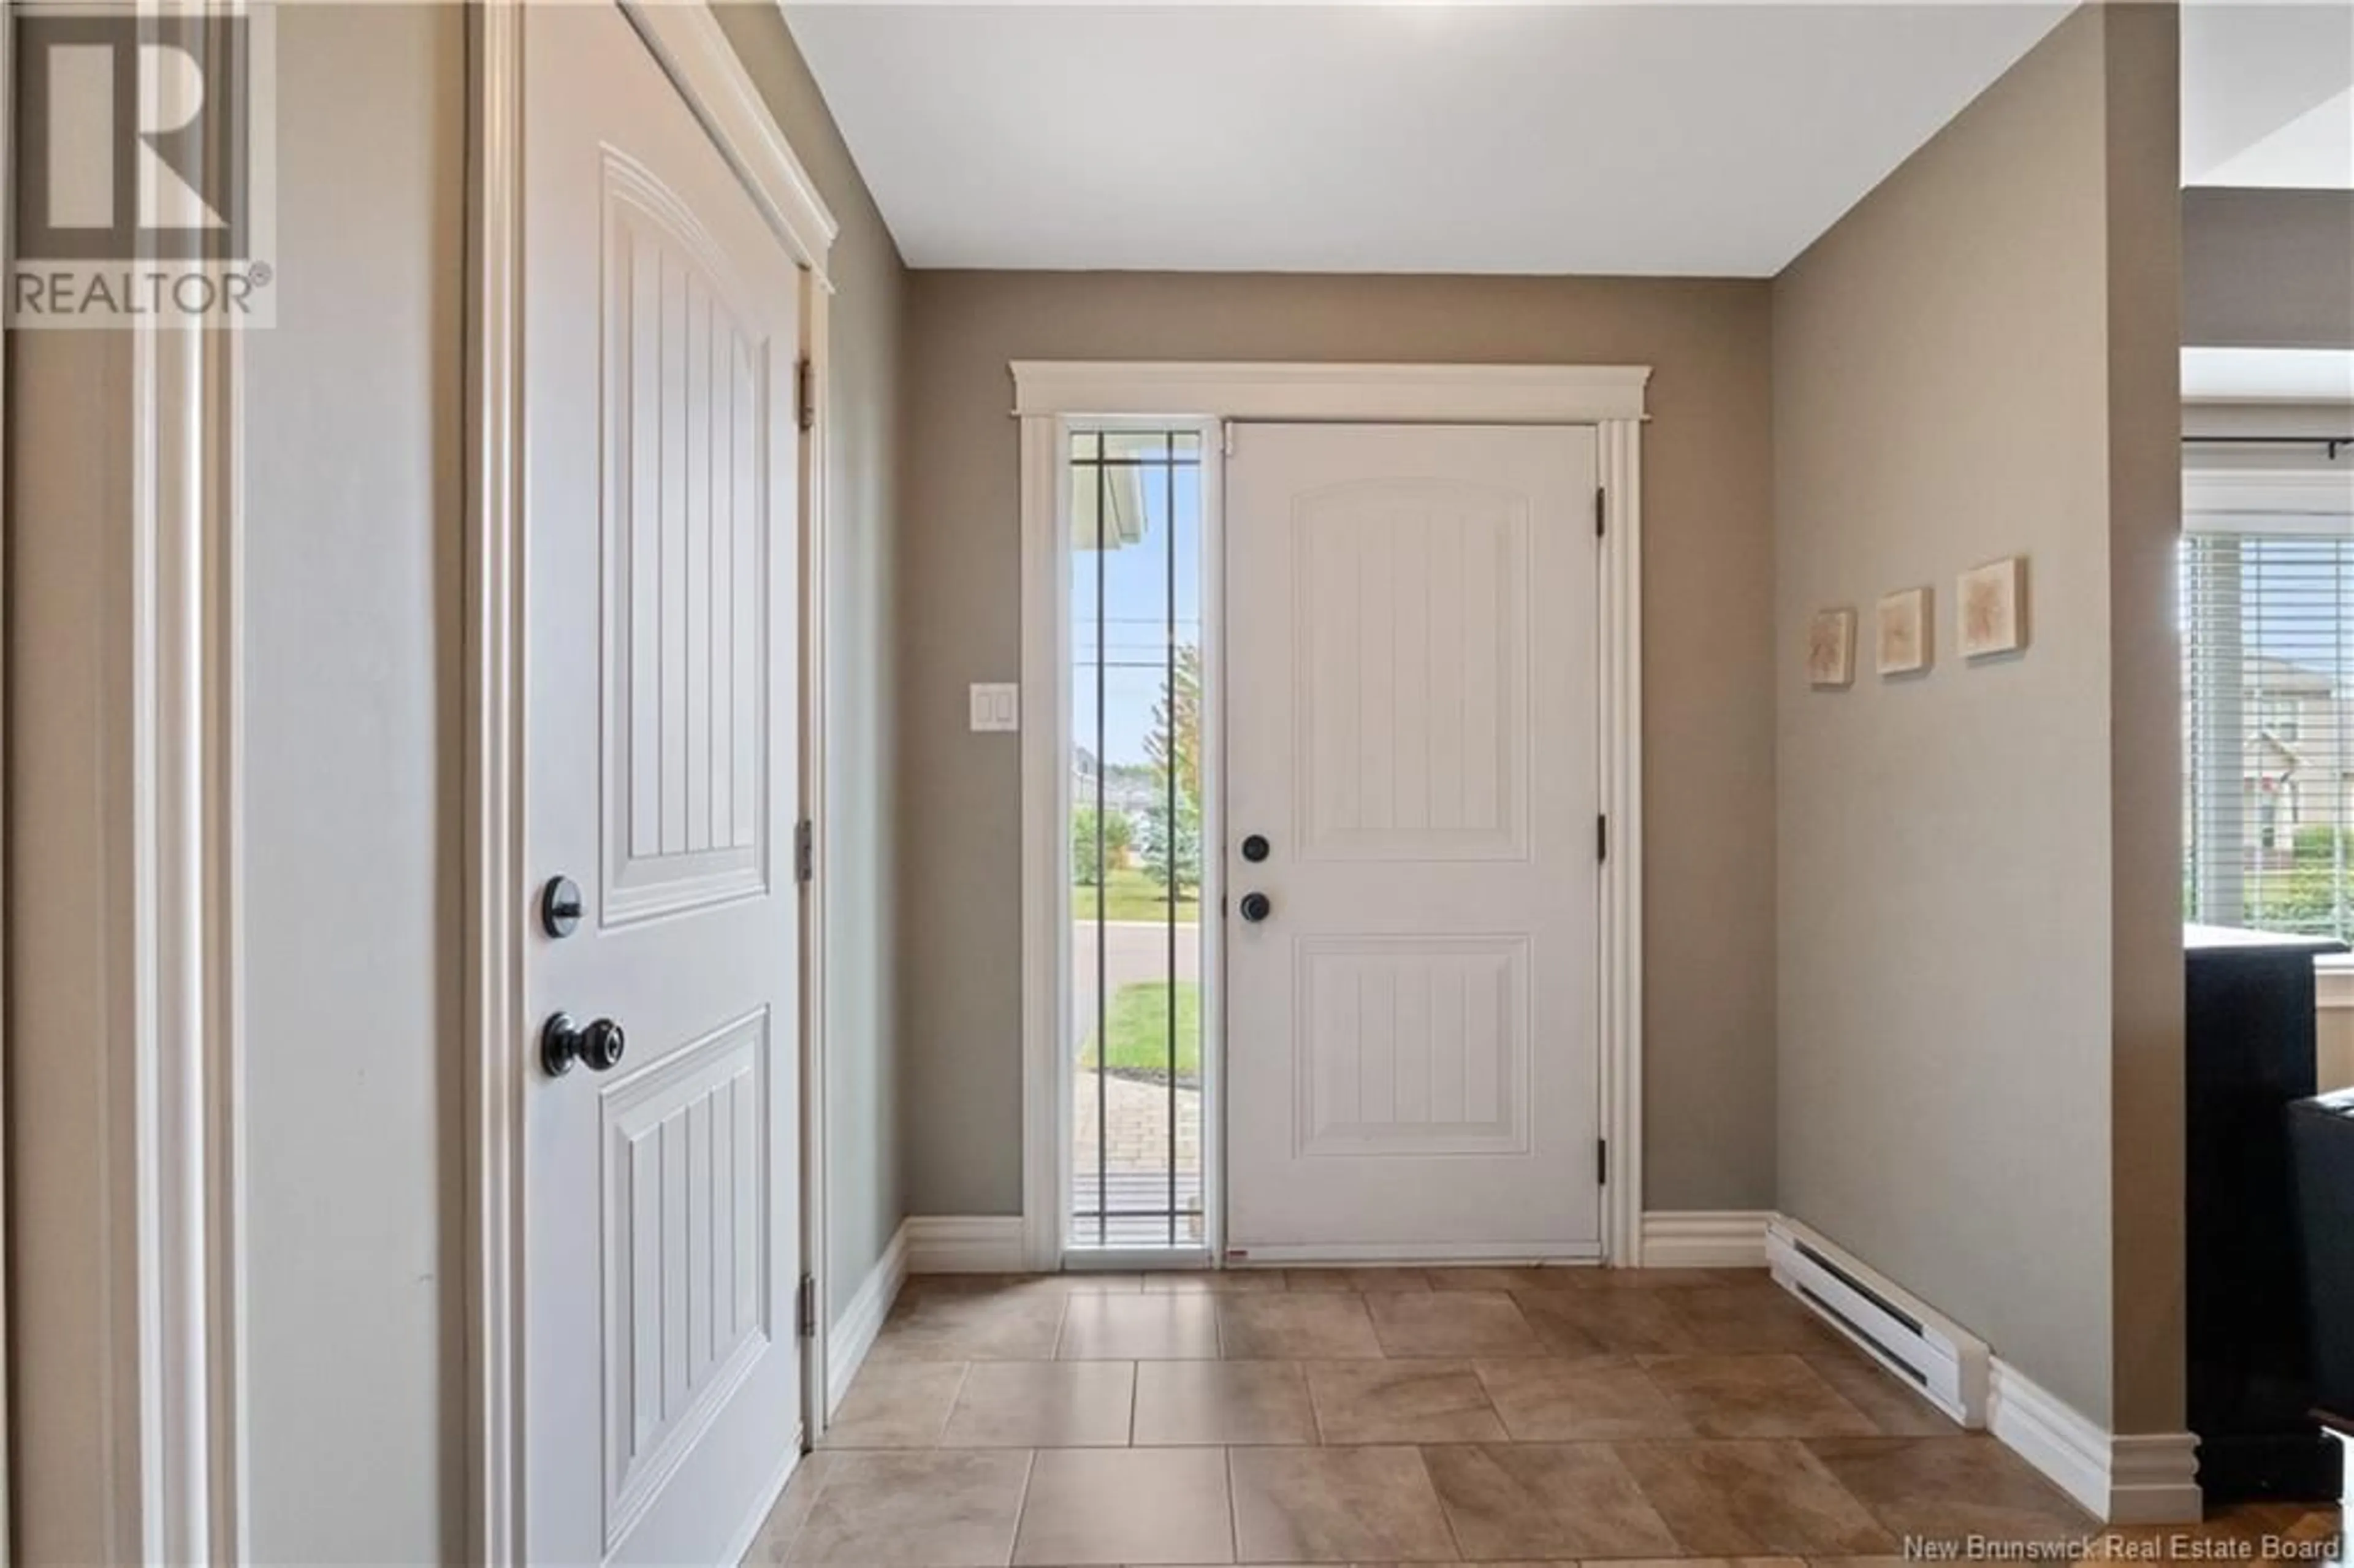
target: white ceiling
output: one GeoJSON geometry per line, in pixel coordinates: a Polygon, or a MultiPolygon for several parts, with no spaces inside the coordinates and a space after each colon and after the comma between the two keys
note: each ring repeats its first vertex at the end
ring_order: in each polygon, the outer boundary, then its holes
{"type": "Polygon", "coordinates": [[[2068,4],[1802,5],[788,5],[789,22],[907,261],[924,267],[1406,271],[1769,276],[1784,266],[2058,22],[2068,4]]]}
{"type": "Polygon", "coordinates": [[[2182,352],[2182,397],[2189,402],[2288,402],[2319,404],[2354,404],[2354,351],[2317,349],[2185,348],[2182,352]]]}
{"type": "Polygon", "coordinates": [[[2354,6],[2336,3],[2193,5],[2182,11],[2182,172],[2185,185],[2354,188],[2354,6]]]}

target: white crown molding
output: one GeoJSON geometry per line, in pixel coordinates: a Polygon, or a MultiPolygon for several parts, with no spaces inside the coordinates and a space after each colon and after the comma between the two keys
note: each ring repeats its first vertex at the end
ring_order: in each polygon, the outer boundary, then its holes
{"type": "Polygon", "coordinates": [[[1025,1271],[1023,1219],[1019,1216],[911,1216],[901,1229],[906,1238],[906,1273],[912,1275],[972,1273],[1016,1273],[1025,1271]]]}
{"type": "Polygon", "coordinates": [[[1017,416],[1211,416],[1229,419],[1501,423],[1591,423],[1643,418],[1649,366],[1595,366],[1358,364],[1016,361],[1013,363],[1017,416]]]}
{"type": "Polygon", "coordinates": [[[1660,1212],[1644,1213],[1641,1226],[1643,1266],[1653,1268],[1765,1267],[1767,1262],[1766,1233],[1774,1215],[1770,1211],[1660,1212]]]}
{"type": "Polygon", "coordinates": [[[828,1340],[828,1383],[824,1405],[829,1417],[837,1411],[872,1348],[907,1277],[910,1248],[909,1223],[903,1221],[880,1257],[832,1326],[828,1340]]]}

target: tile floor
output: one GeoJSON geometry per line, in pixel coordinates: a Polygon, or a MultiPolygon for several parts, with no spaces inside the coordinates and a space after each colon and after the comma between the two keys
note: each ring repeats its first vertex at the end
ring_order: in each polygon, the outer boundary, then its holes
{"type": "Polygon", "coordinates": [[[2230,1555],[2214,1542],[2289,1538],[2297,1562],[2345,1564],[2336,1511],[2278,1507],[2230,1511],[2182,1543],[2168,1531],[2106,1532],[1990,1437],[1961,1432],[1755,1272],[1468,1268],[1263,1271],[1182,1275],[913,1278],[819,1451],[807,1458],[746,1561],[860,1568],[1459,1563],[1506,1564],[1739,1559],[1738,1568],[1900,1557],[1924,1542],[2094,1542],[2091,1554],[2134,1560],[2230,1555]]]}

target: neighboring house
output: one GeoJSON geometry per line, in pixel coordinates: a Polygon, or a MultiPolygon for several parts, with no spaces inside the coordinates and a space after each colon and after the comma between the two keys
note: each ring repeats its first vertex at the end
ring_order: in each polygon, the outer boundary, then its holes
{"type": "MultiPolygon", "coordinates": [[[[2349,715],[2349,696],[2326,672],[2267,654],[2241,657],[2236,705],[2200,698],[2202,685],[2211,690],[2230,681],[2229,671],[2200,672],[2195,665],[2186,673],[2186,688],[2195,695],[2185,736],[2193,778],[2217,778],[2222,770],[2201,761],[2221,747],[2238,750],[2239,793],[2212,801],[2210,834],[2221,831],[2237,834],[2249,870],[2287,864],[2300,829],[2354,827],[2354,719],[2349,715]]],[[[2200,841],[2200,793],[2195,787],[2185,797],[2186,830],[2193,842],[2200,841]]]]}
{"type": "Polygon", "coordinates": [[[1108,811],[1129,818],[1140,834],[1159,797],[1160,788],[1150,768],[1140,765],[1114,765],[1107,769],[1093,751],[1084,746],[1073,747],[1073,805],[1082,807],[1100,804],[1108,811]]]}

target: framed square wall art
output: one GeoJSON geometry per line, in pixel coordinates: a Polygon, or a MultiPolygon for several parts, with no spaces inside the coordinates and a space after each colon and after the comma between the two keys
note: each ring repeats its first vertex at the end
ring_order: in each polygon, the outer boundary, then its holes
{"type": "Polygon", "coordinates": [[[2017,652],[2026,648],[2028,638],[2025,556],[2010,556],[1979,567],[1960,575],[1956,581],[1956,640],[1958,652],[1966,661],[2017,652]]]}
{"type": "Polygon", "coordinates": [[[1926,673],[1931,664],[1930,590],[1924,587],[1885,594],[1878,601],[1876,614],[1876,669],[1882,678],[1926,673]]]}
{"type": "Polygon", "coordinates": [[[1852,684],[1857,617],[1854,609],[1843,608],[1818,611],[1810,622],[1807,657],[1807,674],[1810,685],[1819,689],[1843,689],[1852,684]]]}

